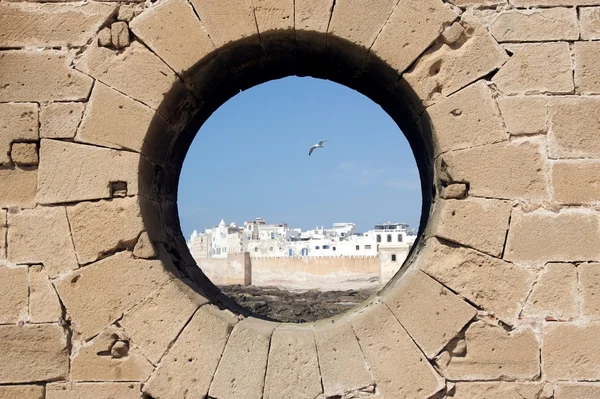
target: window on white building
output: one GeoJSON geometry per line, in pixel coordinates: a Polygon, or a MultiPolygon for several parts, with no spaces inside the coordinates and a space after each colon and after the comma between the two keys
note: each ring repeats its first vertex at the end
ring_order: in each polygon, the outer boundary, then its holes
{"type": "Polygon", "coordinates": [[[396,262],[396,254],[392,254],[391,257],[392,262],[396,262]]]}
{"type": "Polygon", "coordinates": [[[376,237],[376,242],[379,242],[377,243],[381,242],[381,235],[378,234],[376,237]]]}
{"type": "Polygon", "coordinates": [[[398,242],[402,242],[403,240],[402,234],[398,234],[398,242]]]}
{"type": "Polygon", "coordinates": [[[360,248],[360,246],[358,245],[356,245],[355,249],[358,251],[360,248]]]}
{"type": "Polygon", "coordinates": [[[332,247],[332,250],[335,251],[336,251],[336,247],[332,247]]]}
{"type": "Polygon", "coordinates": [[[316,251],[317,250],[321,248],[319,246],[315,246],[316,251]]]}
{"type": "Polygon", "coordinates": [[[365,248],[366,250],[371,249],[371,245],[365,245],[365,248]]]}
{"type": "Polygon", "coordinates": [[[387,237],[387,242],[392,242],[392,238],[391,234],[388,234],[387,237]]]}
{"type": "Polygon", "coordinates": [[[330,246],[328,245],[323,245],[323,249],[330,249],[330,246]]]}

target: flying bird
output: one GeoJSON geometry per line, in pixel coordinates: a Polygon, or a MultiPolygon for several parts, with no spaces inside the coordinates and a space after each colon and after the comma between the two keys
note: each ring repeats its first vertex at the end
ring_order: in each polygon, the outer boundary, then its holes
{"type": "Polygon", "coordinates": [[[318,148],[324,148],[323,143],[330,140],[322,140],[318,142],[319,143],[314,145],[310,148],[309,152],[309,156],[311,155],[314,150],[318,148]]]}

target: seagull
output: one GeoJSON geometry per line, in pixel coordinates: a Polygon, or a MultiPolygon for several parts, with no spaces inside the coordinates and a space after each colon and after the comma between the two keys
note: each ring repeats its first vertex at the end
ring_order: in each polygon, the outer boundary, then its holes
{"type": "Polygon", "coordinates": [[[314,145],[310,148],[309,152],[309,156],[311,155],[314,149],[325,147],[323,145],[324,141],[325,142],[330,140],[322,140],[318,142],[319,143],[314,145]]]}

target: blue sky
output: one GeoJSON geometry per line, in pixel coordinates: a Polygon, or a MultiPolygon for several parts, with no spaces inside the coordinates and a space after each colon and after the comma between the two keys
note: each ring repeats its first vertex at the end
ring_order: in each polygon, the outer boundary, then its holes
{"type": "Polygon", "coordinates": [[[200,230],[218,224],[221,219],[239,224],[261,216],[269,223],[288,223],[291,227],[312,228],[318,225],[330,226],[335,222],[355,222],[359,231],[366,231],[375,224],[388,221],[405,222],[417,229],[421,210],[421,198],[419,178],[414,156],[402,132],[389,116],[375,103],[358,92],[333,82],[311,78],[288,77],[258,85],[235,96],[219,108],[199,130],[186,157],[179,182],[178,205],[183,232],[187,239],[194,229],[200,230]],[[315,150],[309,158],[308,149],[322,139],[329,139],[324,148],[315,150]]]}

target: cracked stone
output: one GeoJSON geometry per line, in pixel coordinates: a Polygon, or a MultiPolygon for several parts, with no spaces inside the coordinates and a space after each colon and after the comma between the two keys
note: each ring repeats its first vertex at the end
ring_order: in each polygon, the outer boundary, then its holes
{"type": "Polygon", "coordinates": [[[98,45],[104,47],[110,47],[112,44],[112,37],[111,28],[107,27],[105,27],[99,31],[97,38],[98,40],[98,45]]]}
{"type": "Polygon", "coordinates": [[[29,166],[33,165],[37,165],[39,161],[38,157],[37,144],[35,143],[19,143],[13,142],[11,148],[11,160],[17,165],[29,166]]]}
{"type": "MultiPolygon", "coordinates": [[[[253,44],[259,44],[258,33],[258,29],[254,15],[254,10],[251,0],[241,0],[229,2],[227,7],[223,7],[220,0],[190,0],[198,15],[202,15],[202,22],[215,45],[220,47],[230,42],[244,38],[255,37],[253,44]]],[[[297,11],[301,6],[296,2],[297,11]]]]}
{"type": "Polygon", "coordinates": [[[143,231],[140,235],[134,249],[133,253],[135,257],[147,259],[155,258],[157,255],[153,244],[147,232],[143,231]]]}
{"type": "Polygon", "coordinates": [[[40,137],[45,138],[64,138],[71,139],[75,136],[77,128],[79,125],[85,108],[84,104],[76,102],[72,103],[50,103],[42,106],[40,112],[40,137]]]}
{"type": "Polygon", "coordinates": [[[535,9],[525,10],[513,9],[500,13],[496,19],[491,23],[490,29],[493,36],[500,42],[520,42],[574,40],[578,40],[579,36],[579,25],[577,15],[577,10],[574,8],[569,8],[555,7],[557,8],[535,9]]]}
{"type": "Polygon", "coordinates": [[[118,21],[120,22],[115,22],[111,24],[111,42],[115,48],[120,49],[127,47],[130,43],[129,30],[128,26],[126,22],[118,21]]]}
{"type": "Polygon", "coordinates": [[[523,312],[525,316],[538,316],[540,319],[549,317],[563,319],[578,316],[578,284],[577,269],[574,264],[564,263],[551,263],[546,265],[532,291],[527,303],[524,308],[523,312]]]}
{"type": "Polygon", "coordinates": [[[62,309],[59,300],[46,271],[42,265],[32,265],[29,269],[29,309],[31,321],[35,323],[47,323],[58,322],[62,316],[62,309]]]}
{"type": "Polygon", "coordinates": [[[467,184],[461,183],[453,183],[455,184],[450,184],[442,188],[441,193],[441,198],[446,199],[462,199],[466,197],[468,192],[467,184]]]}
{"type": "Polygon", "coordinates": [[[9,155],[12,143],[16,141],[38,140],[38,109],[37,104],[15,103],[7,103],[5,104],[0,104],[0,165],[4,165],[9,164],[11,160],[9,155]]]}

